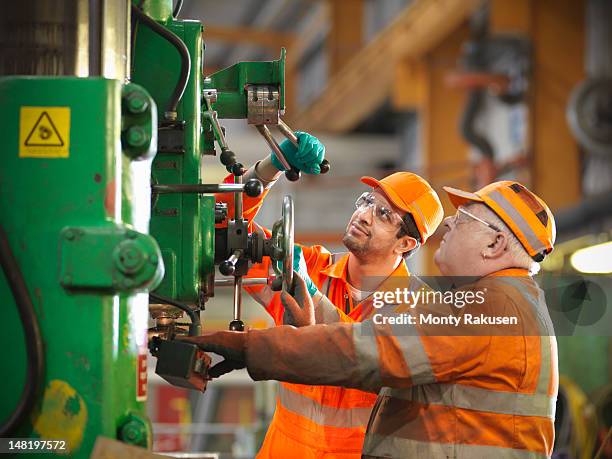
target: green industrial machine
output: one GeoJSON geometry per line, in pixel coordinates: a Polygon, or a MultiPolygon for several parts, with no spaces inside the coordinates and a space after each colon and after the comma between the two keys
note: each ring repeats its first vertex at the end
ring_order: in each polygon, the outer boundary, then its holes
{"type": "MultiPolygon", "coordinates": [[[[214,293],[215,284],[234,286],[232,329],[243,329],[240,313],[242,278],[250,264],[268,255],[278,262],[274,288],[291,288],[293,237],[293,207],[287,197],[272,239],[250,233],[242,214],[242,192],[255,197],[263,191],[262,184],[246,172],[229,146],[219,118],[243,118],[256,127],[284,165],[289,166],[267,126],[275,125],[295,144],[298,139],[278,116],[284,112],[284,50],[278,61],[238,63],[205,79],[203,71],[202,23],[174,18],[172,0],[24,0],[0,5],[0,97],[3,137],[0,173],[0,294],[3,304],[5,330],[0,339],[4,352],[0,407],[0,437],[63,440],[66,448],[55,453],[78,458],[89,457],[99,436],[150,448],[152,433],[145,409],[148,351],[158,358],[156,372],[174,385],[205,390],[208,358],[193,346],[174,340],[177,335],[201,333],[199,312],[214,293]],[[226,184],[201,184],[201,157],[216,152],[232,177],[226,184]],[[214,199],[219,193],[233,193],[233,209],[214,199]],[[185,312],[189,320],[188,326],[176,322],[185,312]],[[215,279],[215,264],[226,278],[215,279]],[[148,330],[149,315],[157,322],[148,330]]],[[[287,166],[287,178],[297,180],[300,172],[287,166]]]]}

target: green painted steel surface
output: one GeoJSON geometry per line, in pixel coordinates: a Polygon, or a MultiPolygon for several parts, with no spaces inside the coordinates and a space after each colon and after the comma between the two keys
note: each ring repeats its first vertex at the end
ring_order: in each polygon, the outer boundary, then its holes
{"type": "Polygon", "coordinates": [[[148,0],[144,1],[140,0],[132,0],[132,3],[142,8],[143,12],[155,20],[164,22],[171,18],[173,10],[173,0],[148,0]]]}
{"type": "Polygon", "coordinates": [[[209,76],[204,85],[204,89],[218,89],[218,100],[212,106],[218,113],[219,118],[247,118],[247,95],[245,89],[245,85],[268,85],[278,87],[280,95],[280,109],[285,110],[285,93],[284,89],[285,69],[285,49],[282,48],[279,60],[273,61],[249,62],[241,62],[219,71],[209,76]]]}
{"type": "MultiPolygon", "coordinates": [[[[192,304],[202,305],[214,275],[214,202],[212,198],[190,194],[166,194],[155,197],[151,225],[151,232],[161,246],[167,273],[156,293],[192,304]]],[[[178,119],[185,122],[182,152],[172,148],[160,149],[153,165],[153,182],[161,184],[201,184],[201,155],[214,153],[214,139],[209,122],[202,120],[203,58],[202,25],[195,21],[177,21],[170,19],[161,23],[180,38],[186,45],[190,55],[192,66],[187,88],[178,107],[178,119]]],[[[133,81],[146,88],[156,101],[161,119],[164,109],[178,79],[180,67],[180,59],[177,51],[171,44],[144,25],[138,24],[134,36],[135,43],[132,70],[133,81]]],[[[285,55],[282,49],[280,60],[265,62],[242,62],[216,73],[206,80],[205,87],[218,89],[218,101],[213,105],[221,118],[247,118],[247,107],[246,84],[264,84],[278,86],[281,94],[281,106],[284,106],[284,75],[285,55]]]]}
{"type": "MultiPolygon", "coordinates": [[[[138,255],[123,243],[136,240],[144,244],[135,250],[149,261],[161,253],[148,233],[150,197],[149,177],[151,160],[135,161],[121,151],[122,111],[122,84],[116,80],[67,78],[11,77],[0,79],[0,99],[3,134],[0,175],[0,215],[14,253],[22,270],[40,322],[46,361],[45,393],[35,411],[15,436],[67,439],[73,448],[73,457],[88,458],[98,434],[116,439],[120,435],[145,445],[151,442],[151,432],[145,412],[143,392],[138,392],[139,360],[145,358],[148,311],[148,295],[127,289],[119,293],[114,285],[95,285],[97,280],[113,273],[101,273],[92,279],[86,273],[103,268],[94,265],[93,254],[85,249],[72,254],[70,269],[80,281],[79,285],[62,285],[60,277],[65,246],[70,238],[68,227],[89,232],[103,232],[117,236],[113,242],[106,238],[108,257],[121,272],[122,280],[137,272],[141,273],[132,278],[140,289],[157,286],[163,267],[159,262],[145,273],[138,269],[138,255]],[[70,109],[69,128],[69,157],[19,157],[21,107],[40,107],[41,112],[50,107],[66,107],[70,109]],[[134,437],[135,418],[142,428],[134,437]],[[137,238],[122,237],[136,234],[137,238]]],[[[15,304],[4,275],[0,272],[0,291],[5,329],[0,336],[0,345],[5,352],[0,390],[6,396],[0,397],[0,417],[5,419],[14,408],[24,385],[25,369],[24,335],[15,304]]]]}
{"type": "MultiPolygon", "coordinates": [[[[157,290],[159,294],[193,304],[200,304],[202,286],[207,284],[213,275],[214,248],[209,245],[205,251],[202,242],[214,239],[214,204],[211,212],[204,204],[204,197],[193,194],[169,194],[157,196],[152,212],[151,231],[161,247],[167,274],[157,290]]],[[[153,165],[153,181],[162,184],[201,184],[200,159],[201,115],[200,100],[202,73],[202,25],[195,21],[170,21],[165,26],[183,40],[189,50],[192,66],[188,84],[178,108],[178,119],[184,121],[183,151],[159,151],[153,165]]],[[[143,24],[138,24],[135,33],[135,45],[133,57],[133,81],[146,88],[155,100],[162,119],[164,109],[178,79],[180,67],[180,56],[172,45],[143,24]]]]}

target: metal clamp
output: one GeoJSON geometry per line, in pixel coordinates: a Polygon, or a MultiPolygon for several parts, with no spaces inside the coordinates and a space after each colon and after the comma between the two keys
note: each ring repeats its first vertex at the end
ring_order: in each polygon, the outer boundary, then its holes
{"type": "MultiPolygon", "coordinates": [[[[298,148],[298,139],[294,132],[279,116],[280,110],[280,101],[279,92],[276,87],[265,85],[247,85],[247,116],[248,124],[254,125],[268,144],[286,171],[285,174],[289,181],[295,181],[299,179],[300,175],[300,171],[289,163],[281,149],[269,130],[268,125],[276,125],[284,136],[298,148]]],[[[320,165],[321,173],[327,173],[330,168],[329,161],[323,160],[320,165]]]]}

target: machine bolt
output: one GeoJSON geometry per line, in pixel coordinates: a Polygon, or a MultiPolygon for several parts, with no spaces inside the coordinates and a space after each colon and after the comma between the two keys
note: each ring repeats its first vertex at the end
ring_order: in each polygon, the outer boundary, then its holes
{"type": "Polygon", "coordinates": [[[147,430],[144,423],[141,419],[131,416],[119,429],[119,438],[126,443],[136,445],[146,446],[147,440],[147,430]]]}
{"type": "Polygon", "coordinates": [[[145,94],[144,94],[139,91],[133,91],[127,95],[126,100],[126,104],[129,112],[133,114],[139,114],[145,112],[149,106],[149,103],[145,94]]]}
{"type": "Polygon", "coordinates": [[[134,286],[134,282],[132,279],[126,278],[128,279],[124,279],[122,284],[123,288],[129,289],[130,288],[134,286]]]}
{"type": "Polygon", "coordinates": [[[65,231],[64,235],[65,239],[70,240],[74,240],[75,236],[75,235],[74,231],[69,229],[70,230],[65,231]]]}
{"type": "Polygon", "coordinates": [[[146,260],[146,256],[137,241],[131,240],[125,240],[119,244],[119,246],[114,250],[113,257],[114,258],[116,267],[122,272],[126,274],[135,274],[141,270],[146,260]]]}
{"type": "Polygon", "coordinates": [[[149,136],[145,130],[142,126],[133,126],[128,129],[126,136],[126,140],[129,146],[137,148],[145,146],[150,140],[149,136]]]}

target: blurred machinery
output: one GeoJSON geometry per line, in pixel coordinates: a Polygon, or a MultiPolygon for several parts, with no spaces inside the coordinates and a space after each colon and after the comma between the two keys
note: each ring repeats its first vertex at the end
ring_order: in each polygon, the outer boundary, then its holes
{"type": "MultiPolygon", "coordinates": [[[[253,198],[264,192],[262,183],[250,176],[231,150],[219,118],[243,118],[256,127],[283,164],[288,164],[267,126],[275,126],[296,145],[298,139],[279,117],[284,111],[284,49],[276,62],[241,62],[205,78],[203,74],[204,49],[201,22],[177,19],[172,0],[54,1],[29,0],[4,4],[0,16],[0,97],[3,109],[5,163],[0,171],[1,255],[0,297],[8,303],[4,309],[6,330],[0,339],[5,349],[11,349],[0,388],[5,395],[0,402],[1,436],[64,439],[73,457],[88,457],[98,436],[115,438],[128,444],[151,447],[151,427],[145,411],[147,349],[158,358],[156,372],[172,384],[204,391],[209,359],[194,346],[173,340],[179,334],[200,334],[200,312],[217,287],[230,285],[234,290],[232,329],[241,329],[241,289],[248,265],[267,256],[275,259],[277,277],[272,288],[291,288],[293,240],[293,203],[287,196],[271,240],[258,233],[249,234],[247,221],[243,219],[243,192],[253,198]],[[222,184],[201,184],[201,155],[215,155],[216,145],[231,178],[222,184]],[[215,201],[213,194],[233,193],[233,209],[215,201]],[[147,331],[149,307],[156,326],[147,331]],[[226,277],[215,280],[215,264],[226,277]],[[186,312],[189,324],[176,322],[186,312]]],[[[297,181],[300,171],[287,166],[287,178],[297,181]]],[[[245,282],[267,283],[266,277],[245,282]]]]}

